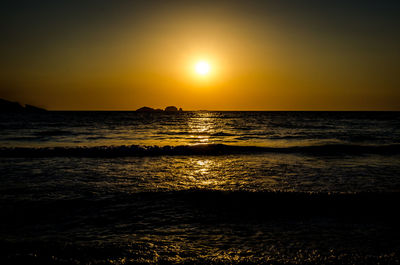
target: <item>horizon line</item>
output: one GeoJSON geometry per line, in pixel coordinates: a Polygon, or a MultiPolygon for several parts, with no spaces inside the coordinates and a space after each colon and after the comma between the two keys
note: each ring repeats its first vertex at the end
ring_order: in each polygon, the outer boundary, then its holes
{"type": "MultiPolygon", "coordinates": [[[[183,112],[199,112],[203,111],[216,112],[400,112],[400,109],[396,110],[390,110],[372,109],[368,110],[362,109],[337,109],[339,110],[333,109],[293,109],[295,110],[287,109],[251,109],[239,110],[229,109],[225,110],[205,109],[189,110],[183,110],[183,112]]],[[[136,110],[134,109],[46,109],[47,111],[54,112],[75,112],[73,111],[80,112],[136,112],[136,110]]],[[[174,112],[168,112],[171,113],[176,113],[174,112]]],[[[161,111],[164,112],[166,111],[161,111]]],[[[148,112],[143,112],[146,113],[148,112]]]]}

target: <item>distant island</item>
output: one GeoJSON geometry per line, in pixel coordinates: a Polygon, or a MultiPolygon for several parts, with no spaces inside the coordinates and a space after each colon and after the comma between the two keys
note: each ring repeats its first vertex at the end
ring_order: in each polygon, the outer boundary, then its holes
{"type": "Polygon", "coordinates": [[[178,108],[174,106],[167,106],[164,110],[160,109],[156,109],[149,107],[144,106],[136,110],[136,112],[181,112],[183,111],[182,108],[178,108]]]}
{"type": "Polygon", "coordinates": [[[39,112],[44,112],[48,110],[41,108],[31,105],[27,104],[24,106],[17,102],[14,102],[3,99],[0,98],[0,113],[19,113],[24,112],[28,113],[39,112]]]}

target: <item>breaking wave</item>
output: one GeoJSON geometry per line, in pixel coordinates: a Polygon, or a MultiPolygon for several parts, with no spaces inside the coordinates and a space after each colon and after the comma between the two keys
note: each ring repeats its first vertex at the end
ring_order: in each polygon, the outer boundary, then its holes
{"type": "Polygon", "coordinates": [[[270,147],[248,146],[229,145],[219,144],[200,144],[198,145],[162,146],[148,146],[134,145],[112,146],[100,146],[88,147],[84,146],[68,147],[6,147],[0,148],[0,156],[3,157],[118,157],[141,156],[187,155],[219,155],[242,154],[271,153],[276,153],[316,155],[359,155],[368,154],[391,155],[400,154],[400,144],[376,145],[335,144],[283,147],[270,147]]]}

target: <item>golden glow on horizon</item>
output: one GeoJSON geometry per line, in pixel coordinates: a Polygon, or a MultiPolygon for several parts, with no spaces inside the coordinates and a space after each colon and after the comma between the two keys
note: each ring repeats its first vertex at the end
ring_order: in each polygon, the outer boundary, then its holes
{"type": "Polygon", "coordinates": [[[201,61],[197,63],[195,67],[196,72],[201,75],[205,75],[209,73],[210,69],[210,65],[205,61],[201,61]]]}
{"type": "Polygon", "coordinates": [[[43,34],[53,30],[47,19],[34,20],[35,25],[30,32],[17,23],[12,30],[17,34],[25,34],[29,41],[23,45],[11,45],[16,40],[7,38],[10,47],[2,49],[6,58],[0,62],[0,98],[36,105],[52,110],[134,110],[144,106],[160,108],[174,104],[186,110],[400,110],[400,95],[398,73],[397,43],[385,41],[393,37],[376,32],[376,39],[369,33],[363,37],[343,34],[342,30],[325,31],[326,27],[313,27],[309,20],[283,15],[272,15],[275,9],[263,8],[259,5],[246,3],[235,5],[216,4],[212,1],[197,1],[195,5],[189,1],[178,1],[174,4],[161,2],[147,5],[132,1],[132,10],[124,8],[124,12],[104,12],[105,19],[90,19],[83,15],[81,20],[64,20],[65,16],[60,16],[59,31],[67,34],[43,34]],[[379,54],[370,52],[380,46],[379,54]]]}

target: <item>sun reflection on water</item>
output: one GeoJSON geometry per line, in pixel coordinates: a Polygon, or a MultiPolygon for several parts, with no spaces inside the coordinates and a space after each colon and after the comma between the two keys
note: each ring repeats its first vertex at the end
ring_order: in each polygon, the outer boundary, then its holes
{"type": "Polygon", "coordinates": [[[188,121],[188,125],[190,129],[190,133],[191,133],[190,137],[194,139],[196,143],[210,143],[210,135],[212,131],[214,131],[216,120],[213,116],[212,118],[212,113],[198,113],[198,116],[192,118],[188,121]]]}
{"type": "Polygon", "coordinates": [[[180,184],[187,187],[197,188],[218,189],[218,187],[222,187],[226,183],[227,177],[222,177],[219,173],[221,165],[216,160],[199,158],[190,158],[188,162],[188,166],[181,175],[181,179],[180,184]]]}

